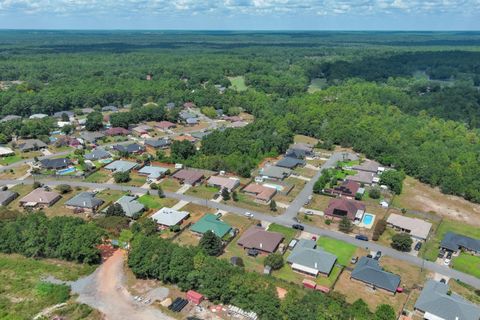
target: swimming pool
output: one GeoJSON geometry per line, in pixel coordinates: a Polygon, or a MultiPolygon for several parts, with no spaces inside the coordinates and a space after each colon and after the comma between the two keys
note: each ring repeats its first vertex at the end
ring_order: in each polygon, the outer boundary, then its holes
{"type": "Polygon", "coordinates": [[[263,184],[263,186],[276,189],[277,191],[281,191],[285,188],[283,186],[275,184],[268,183],[264,183],[266,184],[263,184]]]}
{"type": "Polygon", "coordinates": [[[102,159],[98,161],[101,163],[107,164],[112,162],[113,160],[112,158],[108,158],[106,159],[102,159]]]}
{"type": "Polygon", "coordinates": [[[60,175],[65,175],[76,171],[76,168],[74,167],[70,167],[65,169],[59,170],[58,169],[57,174],[60,175]]]}
{"type": "Polygon", "coordinates": [[[372,227],[375,220],[375,215],[369,213],[365,213],[360,224],[357,226],[370,229],[372,227]]]}

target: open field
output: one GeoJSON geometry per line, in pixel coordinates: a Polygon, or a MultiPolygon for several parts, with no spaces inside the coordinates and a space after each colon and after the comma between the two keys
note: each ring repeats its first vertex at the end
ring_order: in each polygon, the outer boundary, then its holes
{"type": "Polygon", "coordinates": [[[138,174],[139,173],[134,172],[130,172],[130,181],[129,181],[125,183],[120,183],[123,185],[125,185],[139,187],[143,186],[146,182],[146,177],[138,174]]]}
{"type": "Polygon", "coordinates": [[[0,157],[0,165],[8,165],[19,161],[22,160],[22,156],[20,154],[16,153],[15,154],[10,156],[0,157]]]}
{"type": "Polygon", "coordinates": [[[312,137],[310,137],[303,135],[295,135],[294,138],[294,143],[304,143],[312,145],[316,145],[318,142],[318,140],[312,137]]]}
{"type": "Polygon", "coordinates": [[[243,91],[247,90],[247,87],[245,83],[245,79],[244,76],[238,76],[234,77],[228,77],[234,90],[239,91],[243,91]]]}
{"type": "Polygon", "coordinates": [[[465,222],[473,226],[480,227],[480,204],[475,204],[456,196],[442,194],[439,190],[422,183],[411,177],[407,177],[404,181],[404,185],[402,194],[394,198],[394,205],[397,207],[426,212],[433,212],[445,218],[465,222]]]}
{"type": "Polygon", "coordinates": [[[472,237],[473,238],[480,239],[480,228],[473,226],[457,221],[447,220],[443,220],[438,227],[436,231],[432,237],[430,237],[424,245],[421,252],[426,260],[435,261],[438,253],[440,243],[444,235],[448,232],[453,232],[472,237]]]}
{"type": "Polygon", "coordinates": [[[325,86],[326,88],[327,84],[326,79],[322,78],[315,78],[313,79],[312,79],[310,84],[308,87],[308,93],[314,93],[318,91],[321,91],[325,86]]]}
{"type": "Polygon", "coordinates": [[[323,212],[328,206],[330,200],[334,199],[334,198],[322,195],[314,194],[313,193],[312,198],[312,199],[309,204],[304,207],[316,210],[321,211],[323,212]]]}
{"type": "Polygon", "coordinates": [[[58,260],[37,260],[31,259],[18,255],[10,255],[0,254],[0,319],[30,319],[37,313],[47,307],[64,301],[66,297],[60,291],[65,291],[64,286],[48,285],[42,285],[41,279],[50,275],[62,280],[75,280],[81,276],[87,275],[93,271],[95,267],[65,262],[58,260]]]}
{"type": "Polygon", "coordinates": [[[479,256],[475,256],[467,253],[459,253],[461,254],[457,257],[453,258],[452,263],[452,268],[460,271],[466,273],[471,274],[476,277],[480,279],[480,258],[479,256]]]}
{"type": "Polygon", "coordinates": [[[331,238],[325,237],[320,237],[317,241],[318,246],[323,248],[326,251],[336,255],[338,259],[338,263],[344,266],[348,266],[351,258],[354,254],[356,250],[355,246],[342,241],[331,238]]]}

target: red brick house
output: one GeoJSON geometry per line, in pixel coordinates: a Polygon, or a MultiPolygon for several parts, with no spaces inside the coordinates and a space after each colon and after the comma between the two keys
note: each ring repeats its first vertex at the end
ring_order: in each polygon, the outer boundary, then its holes
{"type": "Polygon", "coordinates": [[[361,221],[366,208],[364,204],[358,201],[348,199],[344,198],[338,198],[336,199],[332,199],[329,204],[327,208],[324,212],[327,216],[338,219],[343,219],[341,218],[346,217],[350,220],[354,221],[356,220],[361,221]]]}

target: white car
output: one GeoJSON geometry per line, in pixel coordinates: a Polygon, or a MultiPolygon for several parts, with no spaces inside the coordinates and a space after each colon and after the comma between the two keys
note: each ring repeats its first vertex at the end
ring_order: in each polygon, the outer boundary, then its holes
{"type": "Polygon", "coordinates": [[[249,212],[245,212],[245,214],[244,214],[246,217],[253,218],[253,214],[249,212]]]}
{"type": "Polygon", "coordinates": [[[450,259],[446,258],[444,261],[444,265],[447,266],[449,266],[451,261],[450,259]]]}

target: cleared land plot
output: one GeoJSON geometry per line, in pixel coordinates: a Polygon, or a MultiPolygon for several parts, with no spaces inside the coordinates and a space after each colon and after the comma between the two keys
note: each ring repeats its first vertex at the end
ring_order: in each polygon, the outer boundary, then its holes
{"type": "Polygon", "coordinates": [[[220,191],[219,188],[207,186],[202,184],[198,186],[190,188],[191,189],[187,190],[186,194],[204,199],[212,199],[214,195],[218,193],[220,191]]]}
{"type": "Polygon", "coordinates": [[[320,91],[327,86],[327,82],[326,79],[322,78],[316,78],[312,79],[310,84],[308,87],[308,93],[314,93],[318,91],[320,91]]]}
{"type": "Polygon", "coordinates": [[[460,271],[466,273],[470,274],[478,278],[480,278],[480,257],[478,256],[474,256],[470,254],[466,253],[460,253],[460,255],[452,260],[452,268],[460,271]]]}
{"type": "Polygon", "coordinates": [[[330,201],[335,198],[322,195],[314,194],[313,194],[311,200],[309,204],[305,206],[307,208],[316,210],[323,211],[327,208],[330,201]]]}
{"type": "Polygon", "coordinates": [[[318,139],[312,138],[314,137],[310,137],[303,135],[295,135],[294,138],[294,143],[304,143],[312,145],[316,145],[318,143],[318,139]]]}
{"type": "Polygon", "coordinates": [[[142,176],[135,172],[130,172],[130,179],[129,181],[125,183],[120,183],[123,185],[125,185],[139,187],[143,186],[146,182],[146,177],[144,176],[142,176]]]}
{"type": "Polygon", "coordinates": [[[29,167],[28,165],[21,165],[23,166],[16,167],[9,170],[0,171],[0,178],[3,179],[17,179],[25,175],[26,174],[29,167]]]}
{"type": "Polygon", "coordinates": [[[338,263],[344,266],[348,266],[351,258],[355,253],[357,248],[355,246],[340,240],[335,239],[326,237],[320,237],[317,241],[318,246],[322,247],[326,251],[336,255],[338,259],[337,260],[338,263]]]}
{"type": "Polygon", "coordinates": [[[451,279],[448,283],[449,286],[452,291],[462,296],[466,299],[476,304],[480,304],[480,294],[476,294],[475,292],[475,288],[465,283],[455,280],[451,279]]]}
{"type": "Polygon", "coordinates": [[[402,194],[394,198],[394,205],[397,207],[426,212],[432,212],[449,219],[465,222],[470,225],[480,228],[480,204],[475,204],[456,196],[442,194],[439,190],[422,183],[411,177],[407,177],[404,181],[404,185],[402,194]]]}
{"type": "Polygon", "coordinates": [[[236,76],[234,77],[228,77],[229,81],[230,80],[232,88],[237,91],[243,91],[247,90],[247,86],[246,85],[244,76],[236,76]]]}
{"type": "Polygon", "coordinates": [[[93,271],[95,267],[77,264],[56,260],[37,260],[31,259],[18,255],[10,255],[0,254],[0,296],[0,318],[5,319],[30,319],[37,313],[47,307],[63,301],[64,297],[58,292],[60,287],[42,286],[41,279],[50,275],[62,280],[75,280],[81,276],[87,275],[93,271]]]}
{"type": "Polygon", "coordinates": [[[294,170],[295,173],[304,177],[311,178],[315,176],[318,171],[316,170],[304,167],[299,167],[294,170]]]}
{"type": "Polygon", "coordinates": [[[283,213],[284,209],[280,208],[277,205],[277,211],[271,211],[269,205],[266,205],[255,202],[252,196],[249,195],[241,192],[236,193],[238,197],[238,201],[229,200],[227,203],[235,206],[244,208],[248,210],[256,211],[272,215],[278,215],[283,213]]]}

